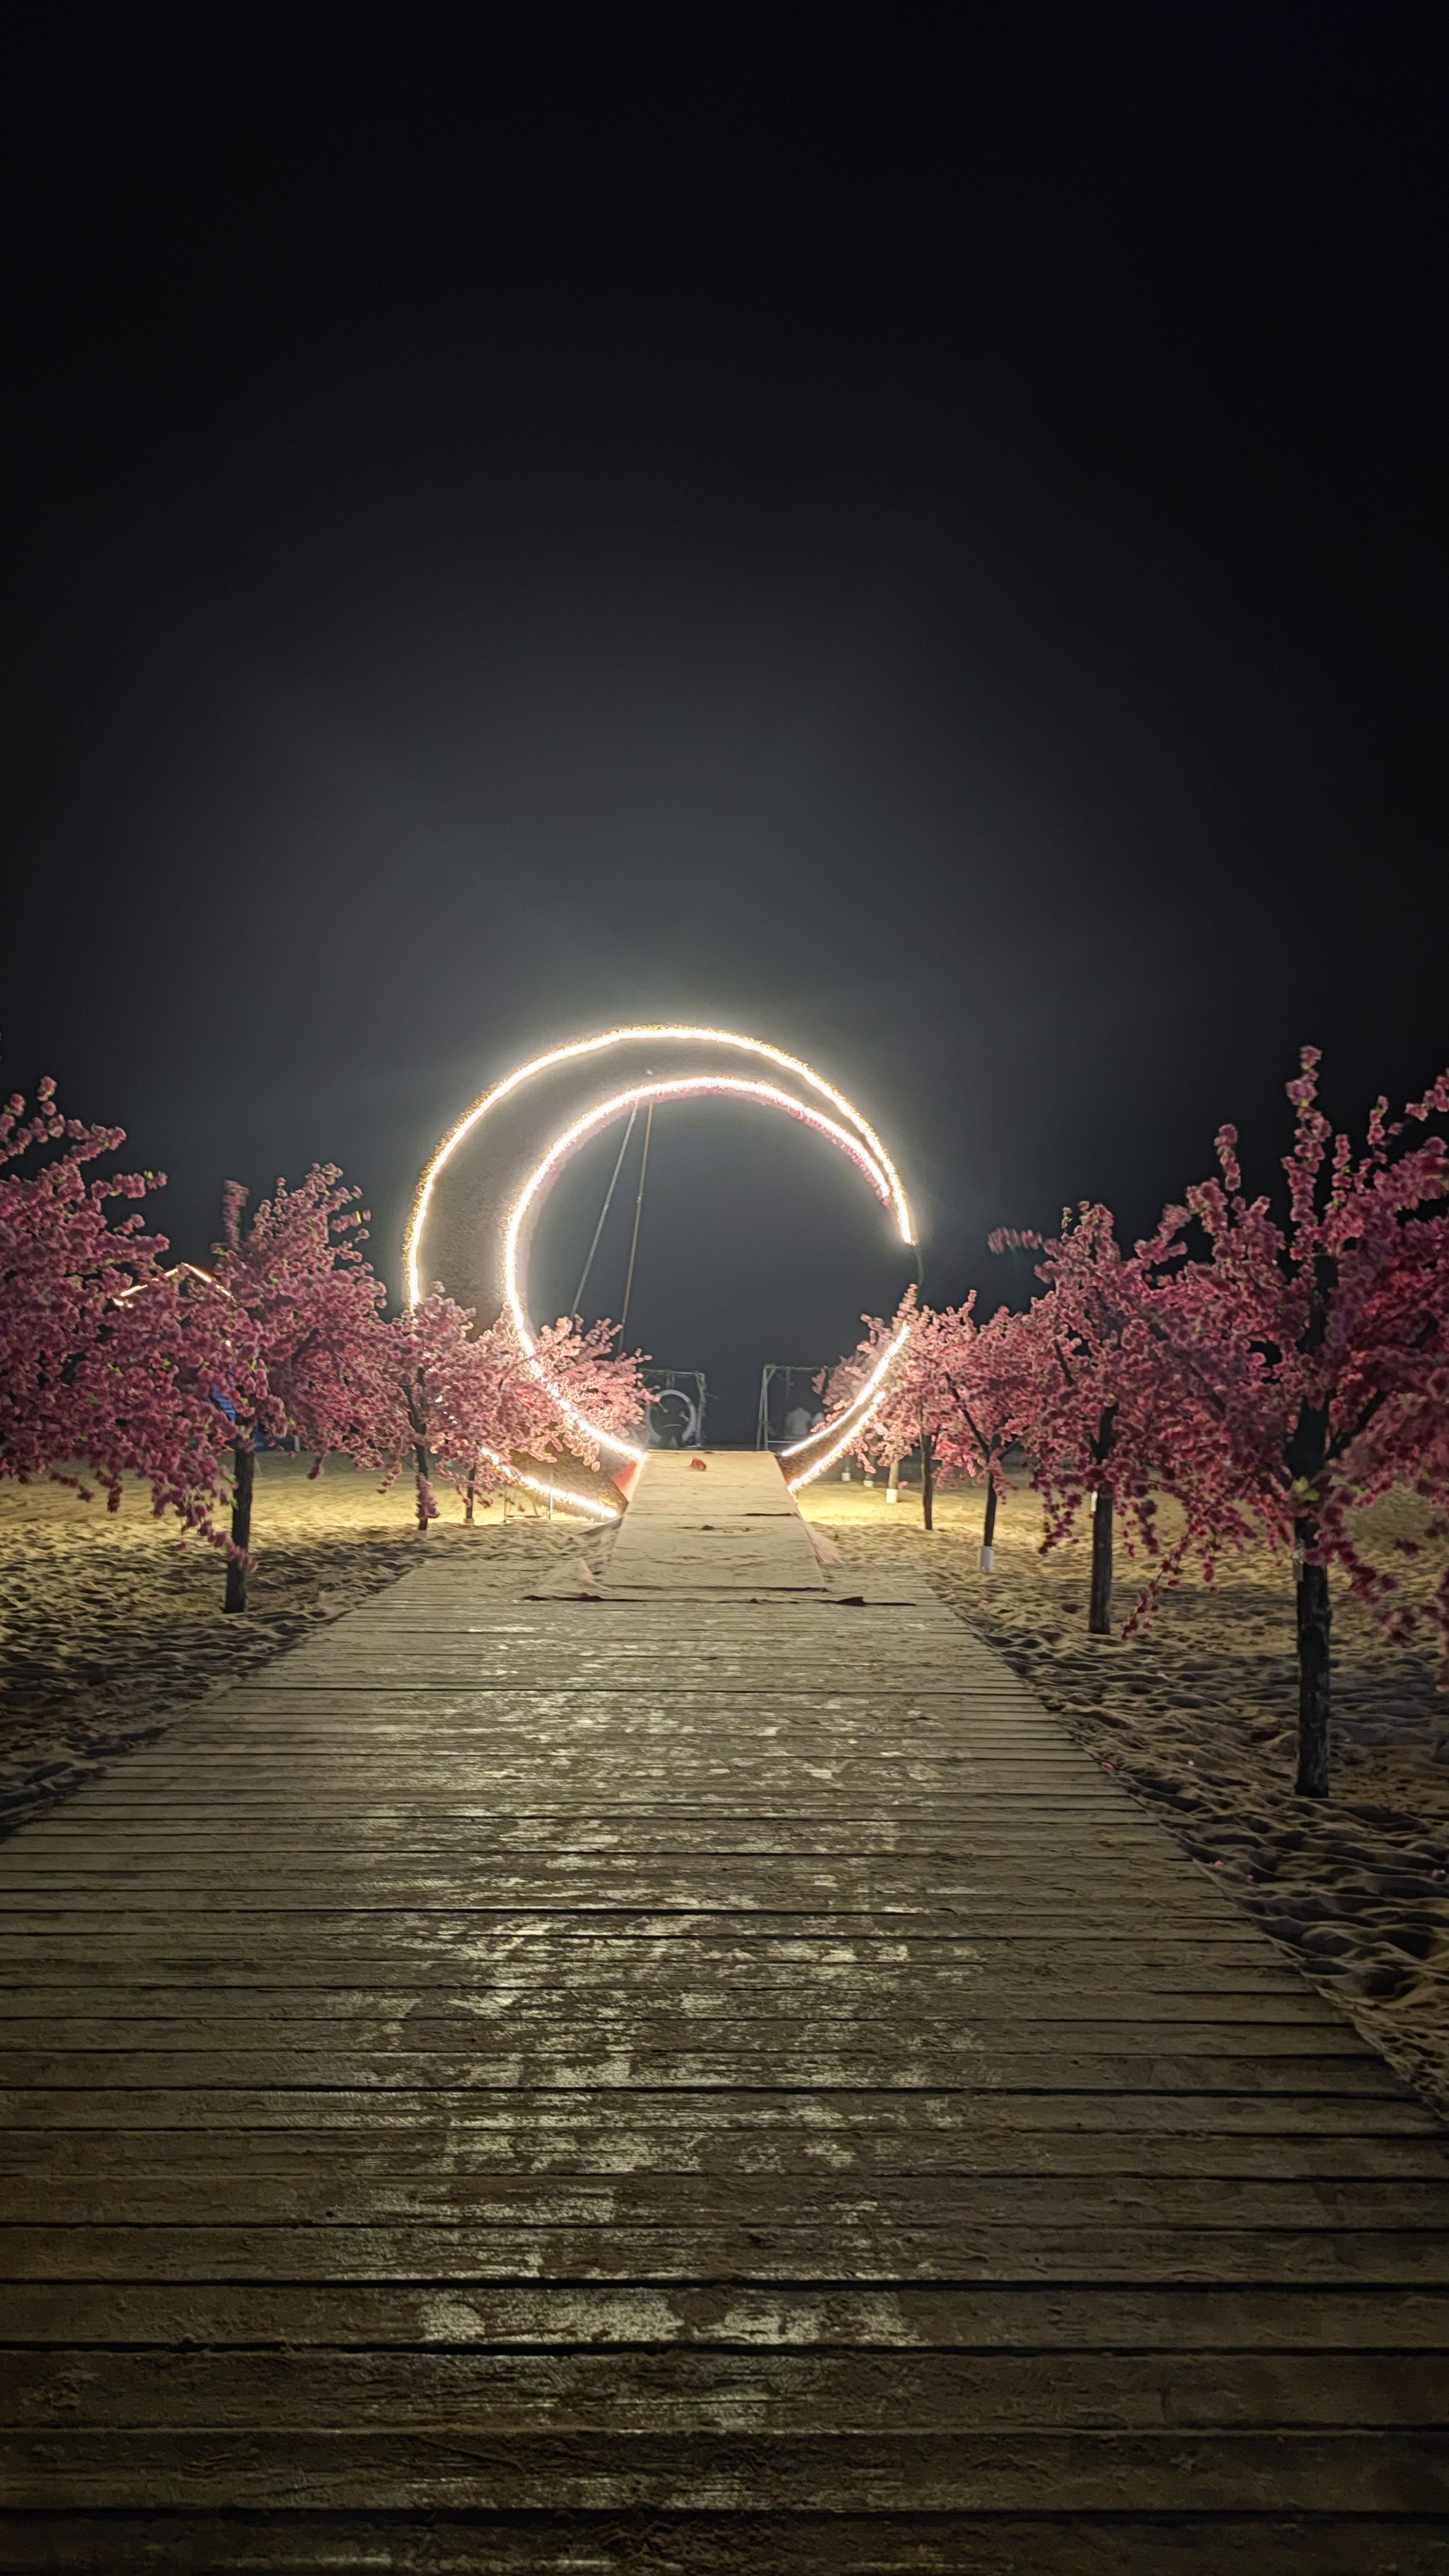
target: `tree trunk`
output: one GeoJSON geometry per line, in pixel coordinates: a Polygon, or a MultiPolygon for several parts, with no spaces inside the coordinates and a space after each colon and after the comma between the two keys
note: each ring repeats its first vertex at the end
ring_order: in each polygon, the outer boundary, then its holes
{"type": "Polygon", "coordinates": [[[1110,1636],[1113,1574],[1113,1500],[1110,1490],[1099,1486],[1094,1499],[1089,1617],[1089,1634],[1110,1636]]]}
{"type": "Polygon", "coordinates": [[[428,1527],[428,1516],[425,1497],[431,1482],[429,1453],[424,1443],[419,1440],[415,1446],[416,1484],[416,1506],[419,1531],[421,1536],[426,1536],[428,1527]]]}
{"type": "Polygon", "coordinates": [[[894,1504],[899,1500],[899,1460],[893,1457],[889,1463],[886,1493],[887,1502],[894,1504]]]}
{"type": "Polygon", "coordinates": [[[979,1570],[991,1572],[994,1565],[994,1536],[998,1499],[994,1478],[988,1465],[988,1482],[982,1541],[978,1558],[979,1570]]]}
{"type": "Polygon", "coordinates": [[[922,1439],[922,1494],[923,1524],[927,1531],[933,1530],[934,1491],[934,1463],[931,1437],[927,1432],[922,1439]]]}
{"type": "MultiPolygon", "coordinates": [[[[1301,1554],[1297,1570],[1297,1642],[1299,1677],[1299,1755],[1295,1791],[1300,1796],[1324,1798],[1329,1794],[1329,1732],[1331,1685],[1331,1610],[1327,1566],[1302,1562],[1301,1554]]],[[[1295,1537],[1300,1550],[1312,1547],[1318,1534],[1312,1521],[1299,1521],[1295,1537]]]]}
{"type": "Polygon", "coordinates": [[[250,1545],[253,1501],[255,1454],[250,1442],[238,1440],[233,1447],[234,1486],[230,1534],[233,1547],[241,1553],[229,1557],[227,1563],[224,1608],[226,1612],[245,1612],[247,1608],[248,1556],[250,1545]]]}
{"type": "Polygon", "coordinates": [[[470,1478],[465,1489],[465,1525],[473,1526],[475,1517],[475,1501],[476,1487],[474,1478],[470,1478]]]}

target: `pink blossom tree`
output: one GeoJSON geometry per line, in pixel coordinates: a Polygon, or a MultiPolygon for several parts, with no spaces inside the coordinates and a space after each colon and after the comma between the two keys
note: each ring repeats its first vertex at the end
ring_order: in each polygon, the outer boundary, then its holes
{"type": "Polygon", "coordinates": [[[633,1437],[644,1419],[649,1393],[640,1374],[641,1354],[617,1354],[613,1348],[617,1330],[607,1318],[586,1329],[574,1318],[564,1318],[538,1332],[534,1359],[523,1353],[510,1323],[501,1321],[479,1340],[495,1373],[495,1429],[488,1445],[509,1458],[529,1458],[542,1467],[569,1456],[593,1471],[601,1464],[599,1446],[556,1400],[540,1371],[576,1411],[620,1438],[633,1437]]]}
{"type": "Polygon", "coordinates": [[[892,1319],[864,1318],[868,1330],[856,1350],[825,1382],[826,1405],[832,1410],[848,1405],[863,1388],[903,1329],[908,1333],[854,1446],[854,1454],[872,1470],[882,1462],[892,1468],[919,1448],[922,1462],[922,1513],[925,1528],[932,1529],[938,1444],[949,1432],[952,1396],[943,1361],[956,1340],[960,1314],[949,1317],[919,1305],[916,1287],[910,1287],[892,1319]]]}
{"type": "Polygon", "coordinates": [[[984,1481],[986,1492],[978,1565],[985,1573],[993,1569],[995,1527],[999,1502],[1006,1490],[1004,1464],[1006,1454],[1018,1439],[1033,1383],[1030,1361],[1023,1352],[1017,1317],[1003,1306],[983,1327],[975,1324],[975,1291],[964,1304],[937,1317],[935,1368],[941,1390],[934,1446],[942,1474],[984,1481]]]}
{"type": "Polygon", "coordinates": [[[613,1326],[604,1321],[585,1332],[568,1319],[539,1333],[535,1363],[506,1319],[475,1335],[471,1316],[437,1289],[413,1310],[395,1319],[385,1334],[383,1402],[373,1437],[378,1454],[396,1464],[405,1453],[413,1459],[420,1533],[438,1513],[433,1474],[439,1465],[465,1497],[465,1517],[471,1522],[478,1494],[488,1497],[514,1480],[512,1461],[525,1456],[542,1465],[565,1453],[596,1467],[598,1447],[558,1404],[540,1373],[541,1368],[577,1410],[623,1437],[641,1420],[647,1398],[635,1357],[612,1354],[613,1326]]]}
{"type": "Polygon", "coordinates": [[[1400,1639],[1426,1614],[1449,1639],[1449,1574],[1425,1614],[1406,1602],[1394,1575],[1365,1556],[1354,1514],[1395,1485],[1421,1495],[1438,1514],[1432,1534],[1449,1535],[1441,1510],[1449,1494],[1449,1148],[1427,1122],[1449,1113],[1449,1072],[1394,1122],[1382,1097],[1372,1112],[1361,1151],[1317,1107],[1319,1050],[1306,1048],[1288,1093],[1296,1115],[1294,1143],[1282,1162],[1288,1185],[1285,1214],[1243,1191],[1236,1130],[1225,1126],[1217,1139],[1220,1176],[1191,1189],[1138,1252],[1156,1282],[1150,1304],[1154,1336],[1190,1398],[1181,1415],[1175,1486],[1220,1536],[1243,1540],[1255,1525],[1292,1550],[1296,1579],[1299,1715],[1298,1793],[1318,1798],[1328,1794],[1331,1687],[1330,1569],[1336,1566],[1400,1639]],[[1206,1243],[1206,1259],[1188,1258],[1194,1226],[1206,1243]]]}
{"type": "Polygon", "coordinates": [[[366,1238],[365,1217],[335,1166],[318,1166],[293,1190],[283,1180],[245,1221],[247,1191],[233,1182],[224,1189],[225,1241],[216,1247],[215,1285],[246,1325],[256,1356],[256,1372],[225,1390],[232,1413],[233,1493],[225,1608],[246,1609],[257,1442],[292,1435],[321,1462],[333,1450],[367,1455],[376,1429],[384,1292],[360,1248],[366,1238]]]}
{"type": "Polygon", "coordinates": [[[370,1437],[376,1453],[394,1474],[405,1456],[412,1465],[418,1531],[423,1536],[439,1511],[433,1477],[439,1455],[452,1459],[484,1453],[496,1412],[493,1372],[479,1342],[469,1336],[472,1316],[436,1287],[426,1300],[392,1319],[382,1337],[377,1409],[370,1437]]]}
{"type": "Polygon", "coordinates": [[[993,1528],[1000,1460],[1011,1436],[999,1379],[1000,1334],[994,1324],[983,1332],[974,1321],[975,1291],[958,1309],[938,1310],[920,1306],[913,1286],[890,1321],[867,1317],[867,1333],[851,1357],[821,1382],[830,1409],[843,1408],[858,1394],[904,1327],[910,1330],[854,1451],[868,1467],[899,1460],[919,1448],[922,1460],[922,1509],[925,1528],[932,1529],[937,1476],[988,1477],[988,1520],[993,1528]]]}
{"type": "Polygon", "coordinates": [[[1058,1403],[1062,1372],[1049,1336],[1042,1332],[1044,1301],[1025,1319],[1003,1307],[982,1327],[975,1320],[976,1291],[954,1309],[919,1308],[912,1288],[890,1322],[867,1318],[867,1333],[855,1352],[822,1382],[831,1409],[846,1406],[867,1380],[904,1323],[912,1332],[887,1382],[883,1397],[855,1446],[855,1454],[870,1468],[921,1449],[923,1521],[932,1528],[937,1478],[985,1481],[986,1497],[978,1562],[984,1572],[992,1569],[996,1516],[1005,1487],[1004,1457],[1021,1437],[1040,1428],[1047,1408],[1058,1403]]]}
{"type": "MultiPolygon", "coordinates": [[[[641,1352],[614,1352],[613,1345],[619,1331],[607,1318],[586,1329],[577,1318],[563,1318],[538,1334],[538,1359],[571,1403],[616,1437],[633,1437],[644,1420],[650,1396],[640,1370],[648,1355],[641,1352]]],[[[598,1450],[587,1434],[564,1419],[554,1425],[552,1455],[566,1451],[587,1465],[598,1465],[598,1450]]]]}
{"type": "Polygon", "coordinates": [[[1005,1229],[990,1237],[992,1249],[1036,1248],[1045,1292],[1003,1329],[1003,1360],[1014,1378],[1014,1429],[1033,1459],[1032,1484],[1046,1502],[1045,1548],[1066,1539],[1084,1502],[1092,1522],[1088,1633],[1111,1634],[1115,1532],[1123,1524],[1130,1554],[1141,1549],[1156,1569],[1127,1624],[1139,1623],[1162,1580],[1174,1578],[1195,1551],[1210,1569],[1216,1557],[1215,1513],[1196,1480],[1183,1474],[1184,1461],[1201,1437],[1207,1409],[1204,1388],[1182,1365],[1157,1313],[1161,1301],[1151,1263],[1139,1252],[1124,1256],[1117,1243],[1111,1212],[1084,1202],[1053,1240],[1005,1229]],[[1166,1550],[1158,1529],[1159,1497],[1172,1492],[1183,1506],[1183,1530],[1166,1550]]]}
{"type": "Polygon", "coordinates": [[[216,1391],[232,1385],[249,1393],[255,1385],[256,1356],[244,1322],[227,1317],[198,1273],[164,1268],[165,1238],[145,1232],[139,1210],[113,1223],[110,1202],[138,1200],[164,1180],[155,1174],[91,1175],[89,1167],[124,1143],[124,1130],[82,1124],[57,1110],[53,1080],[41,1082],[33,1112],[17,1094],[0,1115],[0,1470],[24,1482],[39,1474],[80,1485],[75,1469],[88,1471],[118,1509],[125,1475],[138,1474],[151,1484],[155,1511],[175,1510],[187,1525],[211,1534],[211,1513],[220,1488],[220,1455],[228,1425],[216,1391]]]}

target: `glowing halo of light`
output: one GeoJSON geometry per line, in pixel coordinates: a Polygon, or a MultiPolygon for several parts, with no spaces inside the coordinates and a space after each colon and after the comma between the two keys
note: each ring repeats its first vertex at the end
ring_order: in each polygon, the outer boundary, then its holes
{"type": "Polygon", "coordinates": [[[477,1099],[440,1141],[419,1179],[404,1242],[404,1288],[409,1308],[421,1302],[421,1244],[437,1180],[456,1149],[496,1105],[537,1075],[624,1044],[655,1041],[686,1042],[732,1048],[762,1058],[799,1081],[829,1103],[842,1123],[850,1128],[873,1155],[888,1184],[888,1198],[902,1241],[914,1246],[914,1228],[903,1185],[880,1138],[852,1104],[809,1065],[769,1043],[727,1030],[682,1024],[650,1024],[617,1028],[549,1051],[516,1068],[477,1099]]]}
{"type": "MultiPolygon", "coordinates": [[[[771,1084],[716,1074],[690,1076],[636,1085],[588,1111],[554,1139],[527,1178],[510,1212],[504,1239],[504,1298],[532,1373],[564,1416],[595,1443],[639,1464],[650,1454],[591,1421],[552,1379],[540,1361],[520,1278],[520,1241],[525,1220],[540,1191],[587,1138],[622,1112],[670,1098],[725,1096],[752,1099],[780,1109],[829,1138],[861,1169],[887,1207],[893,1204],[888,1174],[855,1134],[803,1101],[771,1084]]],[[[836,1447],[788,1483],[792,1492],[817,1477],[858,1435],[884,1398],[885,1380],[911,1329],[903,1325],[862,1389],[837,1417],[783,1454],[791,1456],[849,1425],[836,1447]]]]}

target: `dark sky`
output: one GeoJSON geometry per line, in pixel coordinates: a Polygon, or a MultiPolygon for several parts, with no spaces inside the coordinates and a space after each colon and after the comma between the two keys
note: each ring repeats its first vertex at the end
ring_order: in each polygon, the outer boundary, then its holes
{"type": "MultiPolygon", "coordinates": [[[[220,1184],[338,1159],[367,1189],[390,1271],[415,1167],[460,1106],[521,1053],[620,1017],[698,1016],[755,1031],[818,1061],[882,1126],[923,1207],[931,1293],[1000,1286],[984,1234],[1102,1195],[1134,1230],[1205,1164],[1224,1116],[1272,1152],[1298,1043],[1328,1050],[1333,1108],[1421,1085],[1449,1055],[1443,932],[1445,676],[1444,83],[1439,12],[1369,5],[923,8],[370,7],[17,10],[6,77],[7,899],[0,1004],[8,1082],[53,1069],[75,1111],[125,1123],[137,1158],[170,1171],[165,1223],[186,1251],[210,1241],[220,1184]]],[[[795,1192],[794,1138],[752,1151],[725,1112],[717,1146],[663,1148],[640,1254],[640,1333],[669,1359],[706,1363],[743,1407],[761,1357],[819,1356],[878,1287],[878,1245],[795,1192]],[[759,1242],[761,1212],[795,1244],[787,1295],[759,1242]]]]}

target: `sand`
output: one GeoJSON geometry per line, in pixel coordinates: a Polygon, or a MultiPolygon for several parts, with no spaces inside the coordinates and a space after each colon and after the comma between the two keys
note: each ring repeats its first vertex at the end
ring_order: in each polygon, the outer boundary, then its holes
{"type": "MultiPolygon", "coordinates": [[[[1449,1704],[1434,1686],[1432,1653],[1389,1646],[1373,1617],[1333,1582],[1335,1673],[1333,1796],[1323,1805],[1293,1795],[1296,1701],[1292,1584],[1286,1562],[1264,1547],[1228,1561],[1216,1592],[1194,1580],[1167,1594],[1145,1635],[1094,1640],[1086,1631],[1088,1555],[1085,1539],[1043,1558],[1039,1505],[1018,1488],[998,1517],[994,1572],[977,1571],[981,1499],[971,1494],[938,1497],[936,1533],[923,1533],[918,1492],[888,1506],[883,1488],[830,1484],[808,1493],[808,1516],[827,1525],[849,1563],[907,1558],[1037,1692],[1081,1744],[1166,1824],[1186,1852],[1212,1872],[1409,2079],[1449,2114],[1449,1704]]],[[[1417,1525],[1411,1505],[1382,1505],[1366,1522],[1374,1552],[1417,1525]]],[[[1119,1631],[1136,1595],[1133,1567],[1120,1564],[1114,1612],[1119,1631]]],[[[1438,1569],[1421,1562],[1414,1579],[1426,1587],[1438,1569]]]]}
{"type": "Polygon", "coordinates": [[[515,1593],[529,1570],[546,1571],[593,1529],[497,1501],[468,1529],[451,1488],[440,1486],[441,1519],[419,1540],[409,1479],[380,1494],[378,1477],[335,1461],[313,1482],[309,1460],[269,1455],[258,1460],[253,1542],[259,1561],[246,1614],[223,1614],[224,1565],[215,1549],[180,1536],[176,1522],[155,1520],[145,1487],[130,1489],[117,1516],[59,1486],[0,1483],[0,1831],[163,1729],[212,1690],[278,1653],[311,1626],[349,1610],[419,1561],[419,1550],[466,1549],[515,1593]]]}

